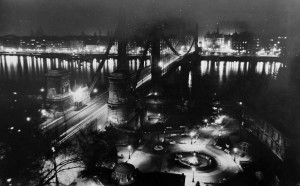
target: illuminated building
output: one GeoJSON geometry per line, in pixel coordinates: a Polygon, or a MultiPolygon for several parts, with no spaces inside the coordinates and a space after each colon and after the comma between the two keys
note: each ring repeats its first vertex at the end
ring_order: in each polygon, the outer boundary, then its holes
{"type": "Polygon", "coordinates": [[[87,86],[81,87],[80,85],[73,93],[74,100],[74,104],[77,110],[78,109],[79,109],[90,101],[90,94],[87,86]]]}
{"type": "Polygon", "coordinates": [[[73,50],[83,50],[84,48],[84,41],[83,40],[73,39],[70,41],[70,49],[73,50]]]}
{"type": "Polygon", "coordinates": [[[225,38],[223,33],[219,33],[219,30],[218,30],[215,32],[209,33],[211,32],[206,33],[205,37],[204,38],[205,48],[210,49],[213,51],[220,51],[222,47],[225,43],[225,38]]]}
{"type": "Polygon", "coordinates": [[[232,49],[236,51],[237,51],[238,54],[250,55],[251,54],[256,54],[260,47],[260,41],[259,39],[254,37],[252,33],[246,32],[236,33],[232,34],[231,41],[232,39],[232,49]]]}
{"type": "Polygon", "coordinates": [[[135,168],[132,164],[126,163],[121,163],[117,165],[116,165],[114,169],[113,176],[114,179],[117,180],[120,185],[129,185],[135,182],[136,180],[137,173],[135,168]]]}
{"type": "Polygon", "coordinates": [[[15,49],[19,47],[19,40],[18,36],[12,35],[7,35],[3,37],[2,38],[3,49],[15,49]]]}
{"type": "Polygon", "coordinates": [[[53,52],[57,50],[65,50],[69,49],[70,44],[69,43],[69,42],[61,38],[54,38],[50,39],[50,38],[46,40],[46,51],[49,52],[53,52]]]}
{"type": "Polygon", "coordinates": [[[219,26],[217,26],[217,30],[211,33],[209,32],[206,33],[204,37],[203,49],[211,54],[220,53],[231,53],[231,43],[232,43],[230,35],[227,35],[219,32],[219,26]]]}
{"type": "Polygon", "coordinates": [[[279,55],[281,56],[285,56],[287,51],[286,50],[286,41],[287,37],[285,36],[277,36],[279,37],[275,37],[269,40],[267,48],[269,53],[272,55],[279,56],[279,55]]]}
{"type": "Polygon", "coordinates": [[[47,97],[46,95],[47,102],[51,107],[56,109],[58,111],[63,111],[73,106],[74,101],[73,98],[70,87],[70,73],[67,71],[63,69],[56,69],[54,70],[49,70],[47,75],[46,73],[47,85],[47,97]]]}

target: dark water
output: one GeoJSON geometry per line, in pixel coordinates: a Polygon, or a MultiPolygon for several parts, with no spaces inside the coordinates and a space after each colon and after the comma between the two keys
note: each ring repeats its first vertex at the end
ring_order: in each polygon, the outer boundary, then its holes
{"type": "MultiPolygon", "coordinates": [[[[235,101],[247,101],[257,107],[261,107],[262,112],[268,115],[266,106],[273,108],[275,103],[287,103],[286,98],[292,97],[291,96],[280,99],[280,95],[276,95],[277,90],[271,92],[273,96],[269,96],[269,92],[265,93],[265,97],[258,96],[265,90],[269,90],[267,87],[287,84],[280,82],[279,74],[280,70],[283,65],[281,62],[260,62],[259,60],[255,62],[223,61],[201,61],[195,62],[190,65],[186,65],[179,68],[168,77],[164,87],[167,91],[170,97],[179,102],[182,100],[188,100],[191,105],[197,106],[208,105],[199,110],[204,111],[211,107],[213,99],[235,101]]],[[[60,59],[53,59],[28,56],[1,56],[0,58],[0,101],[4,109],[11,108],[15,109],[19,107],[23,110],[28,110],[36,99],[23,99],[21,95],[41,95],[40,89],[46,87],[45,75],[50,69],[57,68],[65,68],[71,72],[71,86],[74,87],[75,83],[78,85],[91,84],[95,72],[99,64],[95,59],[92,63],[84,62],[79,67],[77,61],[68,61],[60,59]],[[17,91],[17,95],[13,94],[17,91]],[[19,106],[24,104],[24,107],[19,106]]],[[[101,71],[101,75],[96,86],[101,92],[108,89],[108,82],[107,77],[116,67],[117,60],[108,59],[101,71]]],[[[130,70],[135,71],[138,67],[139,61],[130,61],[130,70]]],[[[278,109],[278,115],[283,115],[282,110],[278,109]]],[[[14,113],[20,111],[11,110],[11,116],[14,113]]],[[[275,109],[269,109],[272,114],[275,109]]],[[[147,61],[148,66],[151,61],[147,61]]],[[[297,115],[288,113],[287,115],[297,115]]]]}
{"type": "Polygon", "coordinates": [[[179,93],[181,97],[188,99],[206,99],[202,96],[210,94],[218,94],[219,96],[231,98],[232,97],[241,97],[235,99],[241,99],[242,94],[248,94],[245,92],[245,87],[250,88],[254,91],[258,91],[261,87],[260,83],[265,83],[269,84],[276,82],[279,70],[284,65],[280,62],[262,62],[258,61],[254,62],[242,62],[236,61],[232,62],[228,61],[201,61],[193,63],[189,66],[178,68],[176,72],[168,78],[168,84],[169,88],[174,89],[176,93],[179,93]]]}
{"type": "MultiPolygon", "coordinates": [[[[181,98],[197,100],[205,99],[213,94],[217,94],[222,97],[228,99],[242,99],[243,96],[254,93],[259,91],[264,84],[269,84],[276,81],[280,67],[283,66],[281,62],[260,62],[259,60],[255,62],[223,61],[201,61],[192,63],[190,66],[187,65],[180,68],[169,77],[165,88],[171,90],[175,97],[181,96],[181,98]]],[[[41,88],[46,86],[45,75],[50,69],[57,68],[64,68],[71,72],[71,86],[78,85],[90,85],[99,63],[94,59],[92,63],[86,62],[82,62],[80,66],[77,61],[68,61],[56,58],[52,59],[48,58],[43,58],[36,56],[2,56],[0,58],[0,95],[10,95],[14,92],[24,95],[38,95],[41,88]]],[[[116,68],[117,61],[113,59],[108,59],[101,71],[101,75],[97,83],[96,87],[101,91],[107,90],[108,86],[107,76],[116,68]]],[[[136,71],[139,63],[138,60],[131,60],[129,66],[131,71],[136,71]]],[[[151,62],[147,60],[147,66],[151,62]]]]}
{"type": "MultiPolygon", "coordinates": [[[[95,58],[92,63],[87,62],[83,62],[81,66],[78,65],[77,61],[68,61],[56,58],[52,59],[48,58],[43,58],[36,56],[6,56],[2,55],[0,58],[0,94],[9,94],[15,91],[20,92],[26,94],[37,94],[41,87],[45,87],[45,75],[50,69],[57,68],[64,68],[71,72],[71,84],[72,88],[76,83],[78,85],[91,84],[94,74],[99,64],[95,58]]],[[[116,67],[116,60],[110,59],[106,61],[104,66],[101,71],[101,75],[96,87],[100,89],[107,89],[107,78],[108,74],[112,72],[116,67]]],[[[134,60],[129,62],[129,67],[131,71],[135,71],[138,67],[139,62],[134,60]]],[[[149,61],[146,62],[149,64],[149,61]]]]}

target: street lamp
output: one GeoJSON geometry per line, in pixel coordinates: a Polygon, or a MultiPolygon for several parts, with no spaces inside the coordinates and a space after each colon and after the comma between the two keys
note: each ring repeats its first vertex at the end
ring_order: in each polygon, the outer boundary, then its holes
{"type": "Polygon", "coordinates": [[[29,121],[27,122],[31,121],[31,117],[26,117],[26,121],[29,121]]]}
{"type": "Polygon", "coordinates": [[[218,116],[220,113],[221,110],[222,112],[222,108],[218,108],[218,116]]]}
{"type": "Polygon", "coordinates": [[[206,119],[203,120],[205,124],[205,126],[206,128],[208,124],[208,120],[206,119]]]}
{"type": "Polygon", "coordinates": [[[241,105],[240,110],[240,120],[239,131],[239,135],[240,141],[242,136],[241,133],[241,126],[243,118],[243,103],[241,102],[239,102],[240,107],[241,105]]]}
{"type": "Polygon", "coordinates": [[[131,145],[128,146],[129,158],[128,159],[132,158],[130,157],[130,153],[131,145]]]}
{"type": "Polygon", "coordinates": [[[193,181],[194,183],[194,177],[195,167],[192,167],[193,175],[192,183],[193,181]]]}
{"type": "Polygon", "coordinates": [[[57,166],[55,154],[56,151],[54,145],[53,147],[52,145],[51,150],[53,153],[52,155],[54,168],[55,172],[55,176],[56,184],[58,186],[59,184],[58,175],[56,174],[58,174],[57,170],[57,166]]]}
{"type": "Polygon", "coordinates": [[[163,62],[159,62],[158,65],[159,67],[163,68],[163,62]]]}
{"type": "Polygon", "coordinates": [[[239,149],[235,148],[233,149],[234,153],[234,162],[236,162],[236,154],[238,150],[239,149]]]}
{"type": "Polygon", "coordinates": [[[46,89],[42,88],[41,87],[40,92],[44,92],[45,90],[46,89]]]}
{"type": "Polygon", "coordinates": [[[95,88],[94,90],[93,88],[93,93],[97,93],[98,91],[99,90],[95,88]]]}
{"type": "Polygon", "coordinates": [[[6,179],[6,180],[9,186],[13,185],[12,184],[11,181],[12,183],[12,178],[10,178],[6,179]]]}
{"type": "Polygon", "coordinates": [[[193,144],[193,140],[192,142],[194,135],[197,133],[193,132],[190,132],[191,142],[191,144],[193,144]]]}

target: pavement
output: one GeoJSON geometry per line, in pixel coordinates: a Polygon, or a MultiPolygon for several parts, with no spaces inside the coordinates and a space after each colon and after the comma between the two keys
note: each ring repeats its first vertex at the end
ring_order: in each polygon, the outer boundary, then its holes
{"type": "Polygon", "coordinates": [[[190,139],[183,139],[187,142],[184,144],[180,144],[168,145],[166,148],[167,152],[175,153],[176,152],[185,152],[198,151],[203,152],[209,155],[215,159],[217,163],[217,167],[212,170],[206,171],[194,171],[194,182],[192,182],[193,178],[193,171],[189,169],[184,168],[177,166],[168,166],[167,160],[170,154],[171,153],[157,153],[145,149],[145,145],[136,149],[131,149],[130,156],[130,160],[128,154],[128,149],[125,147],[121,147],[118,149],[119,155],[123,154],[124,158],[119,160],[122,162],[127,162],[132,164],[142,172],[146,172],[159,171],[164,172],[166,171],[172,173],[182,174],[182,173],[186,175],[185,184],[187,186],[194,186],[198,180],[202,185],[220,183],[224,181],[235,174],[241,171],[240,167],[235,161],[234,163],[233,157],[229,154],[212,146],[214,143],[214,139],[218,137],[221,131],[224,132],[228,132],[226,128],[222,128],[219,126],[211,126],[204,128],[198,130],[196,135],[199,135],[199,138],[193,140],[193,144],[190,143],[190,139]]]}

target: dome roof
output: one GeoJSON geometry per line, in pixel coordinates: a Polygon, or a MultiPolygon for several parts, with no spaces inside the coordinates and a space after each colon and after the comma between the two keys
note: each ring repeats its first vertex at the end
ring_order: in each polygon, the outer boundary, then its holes
{"type": "Polygon", "coordinates": [[[132,164],[126,163],[121,163],[117,165],[116,164],[115,171],[115,172],[120,173],[124,173],[126,174],[134,172],[135,168],[132,164]]]}

